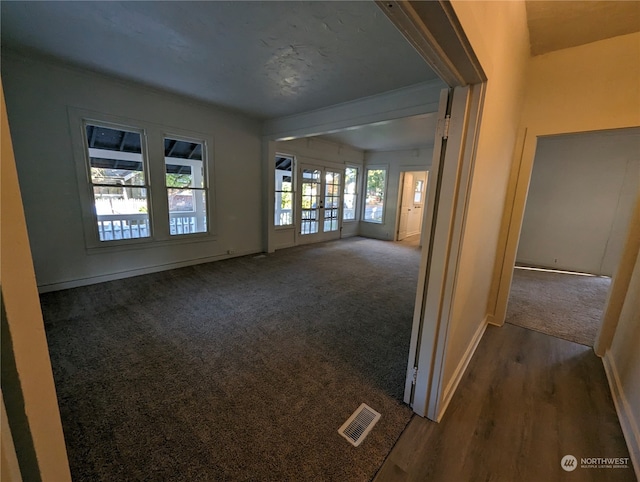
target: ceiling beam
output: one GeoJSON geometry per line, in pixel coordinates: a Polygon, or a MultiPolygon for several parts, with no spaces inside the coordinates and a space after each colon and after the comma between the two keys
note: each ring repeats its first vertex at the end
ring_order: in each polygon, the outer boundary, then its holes
{"type": "Polygon", "coordinates": [[[429,113],[437,112],[440,92],[446,85],[440,79],[436,79],[407,87],[304,113],[272,119],[265,122],[263,128],[263,135],[271,140],[290,140],[296,138],[320,135],[369,124],[429,113]]]}

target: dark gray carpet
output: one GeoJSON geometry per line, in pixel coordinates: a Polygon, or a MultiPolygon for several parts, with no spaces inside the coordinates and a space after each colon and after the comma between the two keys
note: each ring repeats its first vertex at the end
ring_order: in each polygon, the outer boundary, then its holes
{"type": "Polygon", "coordinates": [[[239,258],[42,295],[41,299],[64,429],[74,481],[221,481],[225,480],[370,481],[411,417],[411,411],[402,401],[419,259],[419,249],[386,242],[356,238],[348,240],[283,250],[267,256],[239,258]],[[363,401],[383,415],[364,443],[356,449],[337,434],[337,429],[363,401]]]}
{"type": "Polygon", "coordinates": [[[526,270],[515,268],[509,300],[506,322],[588,346],[593,346],[601,323],[601,319],[611,280],[605,277],[591,277],[552,272],[526,270]]]}

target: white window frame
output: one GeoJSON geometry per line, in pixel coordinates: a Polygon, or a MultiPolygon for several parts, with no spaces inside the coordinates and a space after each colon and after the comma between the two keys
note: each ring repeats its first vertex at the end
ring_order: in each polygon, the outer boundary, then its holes
{"type": "MultiPolygon", "coordinates": [[[[165,181],[164,185],[165,191],[165,196],[168,204],[168,186],[166,186],[166,159],[173,159],[177,163],[184,165],[188,165],[193,168],[196,163],[201,163],[203,171],[202,174],[203,188],[187,188],[194,190],[201,190],[205,192],[205,202],[206,230],[192,233],[171,234],[172,239],[178,239],[184,237],[194,237],[209,234],[211,227],[211,216],[210,209],[212,204],[210,199],[209,170],[209,152],[207,140],[197,137],[191,137],[171,132],[165,132],[162,137],[163,149],[164,154],[164,143],[165,139],[180,141],[191,143],[197,143],[202,145],[202,161],[163,156],[163,172],[165,181]]],[[[171,213],[167,207],[168,214],[167,219],[168,226],[171,222],[171,213]]]]}
{"type": "Polygon", "coordinates": [[[362,201],[361,216],[362,216],[360,221],[377,225],[381,225],[385,224],[386,213],[387,209],[388,188],[389,178],[389,165],[366,165],[363,170],[362,193],[361,197],[362,201]],[[368,171],[385,170],[384,193],[382,214],[380,222],[367,219],[365,215],[367,205],[366,201],[368,184],[368,171]]]}
{"type": "Polygon", "coordinates": [[[296,175],[297,171],[296,169],[297,163],[296,156],[279,152],[275,152],[274,161],[276,157],[284,157],[292,159],[291,172],[291,189],[292,205],[291,220],[291,224],[283,225],[279,225],[275,224],[275,215],[277,211],[275,208],[277,193],[283,191],[278,191],[275,181],[275,163],[272,174],[274,181],[274,186],[272,204],[274,211],[270,221],[275,230],[280,230],[295,229],[296,225],[296,182],[297,178],[296,175]]]}
{"type": "Polygon", "coordinates": [[[361,184],[362,174],[364,170],[363,166],[355,165],[351,165],[347,164],[345,167],[345,173],[343,176],[343,194],[342,207],[343,211],[342,222],[345,223],[353,223],[359,221],[360,211],[359,207],[361,203],[361,184]],[[346,205],[344,195],[345,197],[346,183],[346,169],[354,169],[357,171],[356,176],[356,180],[355,184],[356,186],[355,195],[354,218],[352,219],[344,219],[344,210],[346,205]]]}
{"type": "Polygon", "coordinates": [[[214,140],[212,136],[199,132],[171,127],[147,121],[106,114],[68,106],[68,114],[78,185],[78,190],[85,245],[88,254],[133,249],[148,249],[165,245],[176,245],[197,242],[214,241],[217,237],[216,225],[217,218],[214,182],[216,178],[213,152],[214,140]],[[150,237],[103,241],[99,239],[89,163],[89,153],[85,127],[88,124],[140,133],[147,191],[150,237]],[[207,189],[206,209],[207,215],[207,232],[190,233],[186,235],[170,235],[164,144],[165,138],[203,143],[204,182],[207,189]]]}

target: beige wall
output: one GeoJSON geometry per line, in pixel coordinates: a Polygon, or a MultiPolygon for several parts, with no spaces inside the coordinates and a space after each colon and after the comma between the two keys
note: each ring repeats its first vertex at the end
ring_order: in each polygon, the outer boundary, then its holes
{"type": "Polygon", "coordinates": [[[453,6],[465,32],[488,77],[487,87],[479,136],[468,211],[465,222],[459,268],[455,289],[443,380],[444,387],[449,386],[461,372],[476,338],[485,322],[487,305],[507,185],[524,97],[525,74],[529,45],[524,2],[478,2],[452,1],[453,6]]]}
{"type": "Polygon", "coordinates": [[[532,58],[527,73],[527,95],[521,124],[529,130],[527,137],[531,134],[536,136],[638,126],[640,122],[640,49],[640,32],[558,51],[532,58]]]}
{"type": "MultiPolygon", "coordinates": [[[[512,178],[506,200],[494,280],[488,311],[497,325],[504,322],[509,292],[525,206],[538,139],[542,136],[635,127],[640,125],[640,32],[546,54],[531,59],[527,72],[526,99],[514,159],[512,178]]],[[[621,280],[623,274],[631,278],[629,256],[626,252],[615,271],[607,309],[601,331],[601,339],[596,346],[599,353],[604,352],[612,338],[618,341],[611,345],[611,357],[621,373],[617,385],[612,384],[615,399],[617,389],[635,409],[621,412],[619,403],[618,410],[623,428],[631,426],[633,437],[626,436],[630,451],[635,454],[637,471],[639,454],[638,416],[640,376],[637,354],[638,338],[637,320],[638,306],[637,265],[635,286],[626,280],[621,280]]],[[[636,246],[634,260],[638,251],[636,246]]]]}
{"type": "Polygon", "coordinates": [[[504,323],[512,275],[526,200],[538,138],[542,136],[600,130],[635,127],[640,125],[640,62],[640,32],[550,53],[532,58],[527,69],[526,97],[516,155],[514,156],[513,181],[507,195],[505,214],[498,252],[501,256],[497,263],[495,282],[488,308],[496,324],[504,323]]]}
{"type": "MultiPolygon", "coordinates": [[[[51,367],[28,238],[5,108],[4,93],[0,90],[2,97],[1,164],[1,215],[2,225],[0,238],[2,259],[0,275],[3,302],[6,313],[6,320],[16,370],[20,387],[12,386],[13,391],[20,390],[31,439],[28,443],[33,445],[41,480],[62,482],[71,480],[51,367]]],[[[14,430],[13,434],[18,452],[18,457],[22,464],[19,439],[28,435],[14,430]]],[[[15,397],[16,393],[3,393],[11,423],[13,414],[9,404],[9,397],[15,397]]]]}
{"type": "MultiPolygon", "coordinates": [[[[609,349],[605,353],[604,362],[619,418],[635,468],[636,474],[640,479],[640,349],[640,279],[640,195],[637,199],[633,219],[630,225],[621,265],[612,282],[612,288],[609,298],[609,306],[604,319],[611,318],[615,328],[609,349]]],[[[605,333],[604,339],[610,340],[610,333],[605,333]]]]}

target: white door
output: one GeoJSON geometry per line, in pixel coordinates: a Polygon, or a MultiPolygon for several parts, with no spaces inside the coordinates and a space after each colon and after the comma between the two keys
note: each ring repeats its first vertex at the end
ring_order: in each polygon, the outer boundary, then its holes
{"type": "MultiPolygon", "coordinates": [[[[432,186],[427,189],[428,199],[424,227],[423,245],[405,390],[405,402],[410,404],[417,414],[439,421],[457,385],[456,371],[445,374],[445,360],[449,347],[452,309],[462,237],[464,216],[469,196],[475,138],[484,84],[453,88],[450,100],[447,91],[443,90],[440,103],[438,125],[429,182],[432,186]]],[[[447,361],[452,367],[465,367],[466,353],[452,355],[447,361]]]]}
{"type": "Polygon", "coordinates": [[[297,224],[299,228],[298,233],[298,240],[300,244],[336,239],[340,238],[341,202],[341,182],[343,171],[325,167],[301,164],[298,179],[299,206],[297,224]]]}
{"type": "Polygon", "coordinates": [[[407,172],[403,173],[403,181],[401,193],[400,211],[397,240],[399,241],[408,237],[420,234],[422,226],[424,206],[425,204],[425,191],[428,172],[424,171],[418,172],[407,172]]]}
{"type": "Polygon", "coordinates": [[[399,224],[398,227],[397,240],[400,241],[404,239],[408,236],[408,231],[409,213],[411,212],[413,191],[413,174],[410,172],[403,173],[400,208],[399,224]]]}

